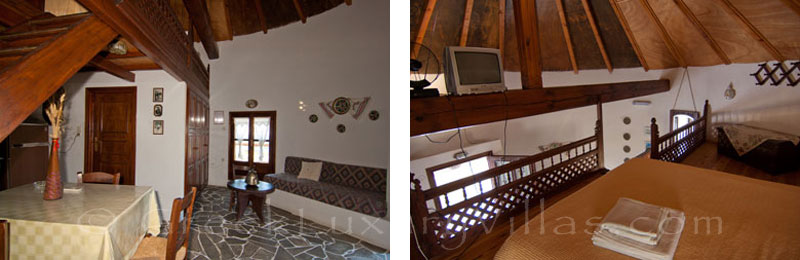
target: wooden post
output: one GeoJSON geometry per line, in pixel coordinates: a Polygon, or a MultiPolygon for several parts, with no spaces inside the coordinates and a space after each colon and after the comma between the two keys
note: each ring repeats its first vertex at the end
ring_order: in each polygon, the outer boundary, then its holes
{"type": "Polygon", "coordinates": [[[598,118],[596,122],[595,134],[597,138],[598,162],[598,169],[604,169],[604,161],[603,138],[603,125],[602,116],[603,118],[602,111],[602,101],[598,100],[597,107],[597,116],[598,118]]]}
{"type": "Polygon", "coordinates": [[[702,117],[705,122],[703,122],[704,126],[703,127],[703,141],[707,138],[708,130],[709,126],[711,125],[710,122],[711,121],[710,114],[710,108],[709,101],[705,100],[704,108],[702,117]]]}
{"type": "Polygon", "coordinates": [[[523,89],[543,88],[541,71],[542,69],[540,57],[540,51],[535,0],[513,0],[514,18],[520,58],[521,76],[522,85],[523,89]]]}
{"type": "MultiPolygon", "coordinates": [[[[430,246],[434,244],[433,241],[428,241],[426,234],[427,232],[425,223],[428,213],[423,191],[422,191],[419,180],[415,178],[413,172],[411,175],[411,181],[414,187],[411,191],[411,216],[413,233],[416,237],[415,241],[419,244],[419,249],[423,251],[422,253],[427,256],[430,256],[431,249],[430,246]]],[[[414,248],[418,246],[412,244],[411,247],[414,248]]]]}
{"type": "Polygon", "coordinates": [[[654,159],[658,159],[659,157],[659,150],[657,140],[659,136],[658,129],[658,125],[656,124],[656,120],[653,116],[653,118],[651,118],[651,124],[650,128],[651,134],[651,147],[650,158],[654,159]]]}

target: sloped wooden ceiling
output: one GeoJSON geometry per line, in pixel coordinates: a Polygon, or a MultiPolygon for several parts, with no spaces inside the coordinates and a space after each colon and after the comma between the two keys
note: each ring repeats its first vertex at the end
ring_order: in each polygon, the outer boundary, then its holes
{"type": "MultiPolygon", "coordinates": [[[[535,0],[543,71],[557,71],[643,67],[647,69],[659,69],[689,66],[705,66],[733,63],[746,63],[800,58],[800,1],[795,0],[541,0],[535,0]]],[[[466,32],[465,46],[502,48],[504,56],[504,68],[509,71],[519,71],[519,60],[516,43],[512,0],[411,0],[411,42],[417,41],[423,32],[422,43],[440,57],[444,46],[459,46],[466,32]],[[429,1],[435,1],[425,28],[421,28],[429,1]],[[470,8],[469,16],[464,12],[470,8]]]]}
{"type": "MultiPolygon", "coordinates": [[[[215,39],[219,41],[231,40],[233,36],[252,34],[256,32],[268,32],[268,30],[284,26],[296,22],[303,22],[307,19],[338,6],[349,1],[341,0],[206,0],[208,8],[215,39]]],[[[169,0],[183,26],[188,30],[189,26],[189,17],[182,0],[169,0]]]]}

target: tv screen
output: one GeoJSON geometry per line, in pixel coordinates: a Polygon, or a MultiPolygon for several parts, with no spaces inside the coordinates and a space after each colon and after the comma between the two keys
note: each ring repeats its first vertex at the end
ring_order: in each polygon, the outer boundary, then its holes
{"type": "Polygon", "coordinates": [[[459,80],[461,85],[485,84],[494,83],[502,83],[502,78],[500,67],[499,60],[496,54],[491,53],[473,52],[454,52],[454,54],[457,66],[459,80]]]}

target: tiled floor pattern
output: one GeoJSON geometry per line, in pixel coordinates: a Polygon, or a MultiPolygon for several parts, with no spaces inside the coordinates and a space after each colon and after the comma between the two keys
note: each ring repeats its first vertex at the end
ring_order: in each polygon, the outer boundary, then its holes
{"type": "MultiPolygon", "coordinates": [[[[337,231],[302,218],[280,209],[268,206],[264,208],[265,224],[260,226],[257,217],[249,207],[240,220],[235,221],[235,211],[228,211],[230,192],[226,187],[208,186],[196,199],[193,219],[191,227],[188,259],[382,259],[389,259],[389,254],[384,250],[337,231]]],[[[166,236],[165,230],[160,236],[166,236]]]]}

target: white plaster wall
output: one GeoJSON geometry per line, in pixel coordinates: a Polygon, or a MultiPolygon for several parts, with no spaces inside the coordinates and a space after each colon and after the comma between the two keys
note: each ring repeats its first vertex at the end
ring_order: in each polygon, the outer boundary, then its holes
{"type": "Polygon", "coordinates": [[[78,73],[64,85],[68,96],[65,105],[66,126],[61,148],[61,168],[67,182],[77,182],[77,172],[84,170],[85,104],[86,88],[97,87],[120,87],[137,86],[136,141],[135,182],[137,186],[151,186],[155,189],[163,219],[168,220],[172,199],[183,196],[185,145],[186,83],[179,82],[164,71],[136,71],[136,82],[128,82],[103,72],[93,73],[78,73]],[[152,95],[154,87],[164,87],[163,115],[159,118],[153,116],[153,106],[152,95]],[[154,119],[164,120],[164,135],[152,135],[152,123],[154,119]]]}
{"type": "Polygon", "coordinates": [[[283,171],[285,156],[302,156],[349,164],[388,168],[389,164],[389,1],[360,1],[351,6],[341,5],[317,16],[309,17],[307,24],[295,23],[272,30],[267,34],[258,33],[235,37],[233,41],[219,42],[220,59],[210,61],[211,73],[210,105],[212,111],[225,111],[225,124],[210,126],[210,146],[209,185],[223,185],[227,182],[228,111],[249,111],[245,106],[245,100],[252,99],[259,101],[256,110],[277,110],[277,130],[276,171],[283,171]],[[357,121],[349,115],[327,118],[317,103],[332,100],[340,96],[356,98],[371,97],[364,113],[357,121]],[[380,111],[380,118],[376,121],[369,120],[367,114],[372,110],[380,111]],[[320,120],[312,125],[307,118],[312,114],[317,114],[320,120]],[[342,134],[336,131],[337,124],[344,124],[348,130],[342,134]],[[305,111],[299,110],[299,100],[307,104],[305,111]]]}
{"type": "MultiPolygon", "coordinates": [[[[645,150],[645,141],[650,139],[645,133],[645,127],[649,126],[651,116],[657,119],[661,134],[668,131],[669,113],[678,92],[683,69],[654,70],[646,71],[638,69],[617,69],[610,73],[605,70],[580,71],[577,75],[570,72],[543,72],[543,82],[546,87],[569,86],[600,83],[663,79],[671,79],[671,89],[667,92],[603,104],[605,166],[611,170],[623,163],[625,158],[633,157],[645,150]],[[632,106],[632,100],[647,100],[653,102],[648,106],[632,106]],[[624,125],[621,120],[628,115],[632,120],[631,125],[624,125]],[[625,141],[622,136],[626,132],[631,134],[630,141],[625,141]],[[625,145],[631,146],[631,152],[626,153],[621,149],[625,145]]],[[[787,87],[785,82],[780,87],[762,86],[756,87],[750,74],[757,69],[757,64],[736,64],[707,67],[690,67],[690,74],[698,110],[702,112],[704,99],[709,99],[712,107],[712,115],[717,115],[719,120],[743,122],[776,130],[800,135],[800,123],[796,119],[800,117],[800,87],[787,87]],[[737,97],[730,101],[723,98],[723,91],[732,82],[737,92],[737,97]]],[[[508,120],[506,152],[513,155],[532,155],[540,152],[537,146],[555,142],[571,142],[592,135],[596,116],[595,106],[591,106],[528,117],[508,120]]],[[[496,139],[503,139],[504,121],[462,128],[462,136],[466,146],[496,139]]],[[[456,149],[458,145],[458,137],[445,144],[433,144],[423,136],[411,137],[410,155],[413,160],[456,149]]],[[[692,110],[691,94],[686,80],[675,109],[692,110]]],[[[505,72],[505,78],[509,89],[520,89],[519,73],[505,72]]],[[[444,140],[456,131],[452,130],[428,135],[436,141],[444,140]]],[[[438,81],[434,84],[444,91],[444,81],[438,81]]]]}

